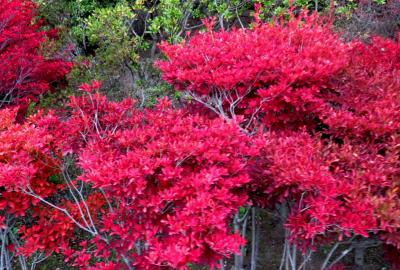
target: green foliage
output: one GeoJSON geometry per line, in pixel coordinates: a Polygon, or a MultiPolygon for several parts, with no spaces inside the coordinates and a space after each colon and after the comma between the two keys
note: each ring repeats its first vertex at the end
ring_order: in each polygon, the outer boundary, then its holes
{"type": "MultiPolygon", "coordinates": [[[[250,0],[250,2],[238,0],[229,1],[223,0],[219,0],[211,1],[203,0],[202,2],[207,8],[208,12],[214,15],[221,17],[226,21],[228,22],[236,18],[236,16],[241,16],[246,9],[252,8],[253,5],[250,0]]],[[[204,17],[208,16],[204,13],[204,17]]]]}
{"type": "Polygon", "coordinates": [[[39,11],[40,15],[44,17],[53,25],[70,28],[78,25],[82,26],[84,18],[91,14],[96,8],[106,7],[115,5],[119,0],[35,0],[39,7],[39,11]]]}
{"type": "Polygon", "coordinates": [[[131,29],[132,23],[136,17],[134,11],[130,6],[127,1],[103,1],[86,0],[80,11],[73,14],[77,15],[70,19],[72,25],[69,31],[69,36],[78,49],[74,67],[69,76],[69,81],[72,88],[76,88],[81,84],[96,79],[101,81],[112,91],[118,91],[121,85],[119,81],[129,66],[129,68],[138,60],[138,49],[145,48],[140,37],[133,35],[131,29]]]}
{"type": "Polygon", "coordinates": [[[239,207],[238,213],[240,218],[241,218],[246,214],[247,210],[245,207],[239,207]]]}
{"type": "Polygon", "coordinates": [[[84,20],[86,28],[85,30],[90,42],[110,45],[110,43],[124,39],[129,38],[128,31],[129,30],[127,25],[135,16],[126,1],[122,1],[113,7],[97,8],[84,20]]]}
{"type": "Polygon", "coordinates": [[[161,83],[155,85],[151,87],[146,88],[146,93],[147,97],[146,101],[144,105],[147,106],[152,106],[156,104],[157,103],[157,99],[167,95],[172,96],[174,100],[179,100],[181,96],[181,93],[174,91],[174,89],[169,85],[165,83],[161,83]]]}
{"type": "Polygon", "coordinates": [[[36,102],[30,102],[28,106],[26,114],[28,115],[32,115],[36,113],[38,109],[41,109],[46,111],[51,109],[55,109],[59,108],[63,106],[67,100],[68,96],[69,96],[73,93],[71,88],[64,88],[60,89],[56,89],[58,90],[53,92],[48,92],[40,96],[38,101],[36,102]]]}
{"type": "Polygon", "coordinates": [[[337,7],[335,11],[336,11],[336,13],[340,15],[344,15],[346,17],[350,17],[357,6],[357,3],[353,0],[347,0],[349,1],[344,1],[346,2],[342,5],[337,7]]]}
{"type": "Polygon", "coordinates": [[[48,178],[48,180],[49,182],[55,184],[62,184],[64,181],[62,177],[60,176],[62,175],[56,174],[52,175],[48,178]]]}
{"type": "MultiPolygon", "coordinates": [[[[131,62],[136,61],[137,57],[137,54],[135,50],[135,38],[130,35],[129,30],[129,22],[134,19],[135,16],[131,9],[128,5],[126,1],[122,1],[113,7],[99,8],[95,9],[91,15],[84,20],[85,27],[83,30],[85,35],[92,46],[97,46],[96,53],[97,62],[101,65],[106,65],[109,67],[114,67],[119,66],[126,61],[131,62]]],[[[78,33],[82,30],[76,27],[72,30],[78,33]]]]}
{"type": "Polygon", "coordinates": [[[192,2],[188,1],[181,4],[181,0],[160,0],[159,4],[157,5],[156,9],[152,9],[151,12],[157,12],[157,16],[149,20],[149,29],[150,33],[154,34],[158,34],[171,42],[179,41],[183,30],[181,25],[184,24],[187,16],[193,6],[192,2]]]}

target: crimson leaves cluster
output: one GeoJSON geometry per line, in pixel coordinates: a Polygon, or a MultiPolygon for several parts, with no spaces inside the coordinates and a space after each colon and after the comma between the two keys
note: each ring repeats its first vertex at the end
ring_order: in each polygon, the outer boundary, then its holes
{"type": "Polygon", "coordinates": [[[373,37],[367,42],[355,40],[346,42],[332,30],[332,23],[314,14],[308,15],[303,13],[296,17],[292,15],[288,22],[277,19],[270,23],[257,23],[253,29],[234,29],[228,32],[208,29],[177,45],[162,44],[161,49],[168,59],[157,62],[163,73],[164,79],[179,90],[187,92],[211,108],[220,105],[214,100],[221,101],[222,105],[215,112],[236,121],[241,118],[241,127],[265,132],[266,140],[262,154],[253,164],[252,181],[249,186],[250,198],[259,205],[273,207],[277,202],[285,205],[291,210],[286,223],[291,232],[291,239],[304,248],[312,248],[321,243],[336,241],[355,235],[372,238],[376,234],[388,244],[399,248],[399,186],[400,76],[400,45],[396,41],[373,37]],[[258,125],[249,126],[248,121],[255,116],[258,125]]]}
{"type": "Polygon", "coordinates": [[[87,91],[82,97],[72,97],[69,105],[69,117],[62,120],[50,114],[33,116],[24,124],[12,124],[13,119],[11,111],[3,109],[1,139],[5,142],[2,146],[3,157],[0,170],[0,183],[5,190],[21,200],[4,208],[8,216],[20,216],[32,205],[34,213],[32,225],[24,227],[19,231],[24,243],[18,250],[27,256],[37,251],[62,253],[73,266],[85,269],[92,263],[92,269],[104,269],[105,265],[111,269],[122,269],[121,262],[126,261],[140,269],[157,269],[161,268],[186,269],[189,262],[214,266],[222,258],[237,252],[245,240],[229,227],[232,217],[240,206],[246,204],[248,197],[244,187],[250,180],[246,164],[259,150],[235,125],[225,123],[220,119],[209,120],[198,115],[191,115],[181,110],[173,110],[167,100],[160,101],[156,108],[142,111],[135,109],[133,100],[127,99],[114,104],[98,93],[90,92],[99,85],[95,83],[81,87],[87,91]],[[69,187],[80,186],[90,187],[90,192],[84,194],[85,202],[80,199],[76,201],[68,196],[59,200],[54,190],[59,194],[69,187]],[[91,238],[77,249],[71,244],[79,238],[73,231],[77,224],[91,233],[91,238]],[[65,159],[73,159],[82,172],[76,179],[69,179],[65,159]],[[49,176],[58,173],[66,177],[62,184],[51,183],[49,176]],[[58,209],[39,202],[37,196],[29,199],[34,194],[55,205],[58,209]],[[67,211],[74,221],[59,209],[67,211]]]}
{"type": "Polygon", "coordinates": [[[45,57],[44,50],[46,40],[51,39],[55,36],[55,30],[46,31],[40,30],[41,22],[35,16],[35,4],[29,0],[0,0],[0,62],[2,63],[0,69],[0,107],[18,104],[23,107],[28,105],[29,100],[33,100],[50,89],[53,84],[62,79],[69,71],[71,67],[70,63],[64,61],[58,57],[45,57]]]}

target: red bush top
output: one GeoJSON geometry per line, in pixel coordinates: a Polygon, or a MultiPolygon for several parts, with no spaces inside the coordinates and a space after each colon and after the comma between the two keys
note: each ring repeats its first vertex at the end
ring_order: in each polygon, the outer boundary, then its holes
{"type": "Polygon", "coordinates": [[[329,88],[333,77],[343,71],[349,60],[348,50],[350,46],[342,41],[331,29],[331,25],[326,23],[315,15],[303,15],[298,18],[292,17],[288,23],[278,20],[271,23],[261,23],[253,29],[237,29],[227,32],[222,31],[218,32],[210,31],[196,34],[187,42],[175,45],[163,43],[160,47],[167,57],[166,61],[160,61],[156,64],[163,72],[163,78],[178,89],[191,91],[199,95],[212,95],[216,92],[224,92],[235,97],[239,94],[244,97],[239,106],[238,114],[251,115],[257,107],[261,107],[263,121],[269,125],[284,124],[292,123],[297,126],[300,122],[304,122],[306,116],[318,110],[322,103],[315,95],[322,89],[329,88]]]}

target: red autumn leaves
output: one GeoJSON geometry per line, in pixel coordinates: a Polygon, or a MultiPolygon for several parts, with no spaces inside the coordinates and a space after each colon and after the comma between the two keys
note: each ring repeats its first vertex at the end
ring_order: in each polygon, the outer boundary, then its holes
{"type": "MultiPolygon", "coordinates": [[[[105,245],[116,253],[117,262],[123,254],[142,269],[152,269],[162,265],[184,269],[189,262],[213,265],[221,258],[236,252],[244,240],[227,226],[231,217],[241,205],[245,204],[248,198],[243,187],[250,181],[246,164],[257,152],[257,148],[247,135],[242,133],[233,125],[226,124],[220,119],[210,120],[178,110],[173,110],[167,100],[160,101],[155,109],[140,111],[133,107],[134,102],[128,99],[117,103],[107,101],[104,96],[97,93],[88,93],[81,97],[72,97],[69,105],[70,115],[66,121],[55,120],[50,116],[41,117],[2,131],[0,137],[5,141],[12,141],[9,136],[13,135],[13,142],[4,145],[2,150],[8,161],[2,163],[1,172],[13,163],[14,171],[25,172],[21,175],[15,175],[13,182],[2,182],[4,188],[17,192],[37,194],[62,209],[66,209],[79,224],[91,230],[93,238],[87,244],[98,246],[105,245]],[[83,171],[78,178],[62,185],[48,184],[50,174],[57,173],[50,170],[62,161],[62,152],[65,158],[73,153],[78,156],[76,165],[83,171]],[[68,186],[78,186],[85,183],[92,188],[85,200],[89,210],[82,215],[77,211],[85,208],[76,206],[73,199],[57,199],[50,189],[58,188],[61,193],[68,186]],[[15,147],[15,141],[25,141],[29,147],[15,147]],[[35,185],[42,187],[48,185],[49,192],[41,192],[35,185]],[[52,130],[52,135],[35,135],[52,130]],[[90,219],[91,224],[87,227],[86,222],[90,219]]],[[[65,238],[69,236],[69,241],[77,241],[71,231],[72,222],[59,210],[47,210],[35,205],[35,220],[30,228],[19,230],[25,242],[22,249],[26,255],[41,249],[47,252],[61,252],[71,256],[76,266],[84,267],[91,258],[111,260],[112,256],[106,251],[72,250],[65,238]],[[63,245],[53,245],[55,240],[63,245]]],[[[11,179],[7,175],[2,174],[1,180],[11,179]]],[[[13,214],[11,207],[6,213],[13,214]]],[[[30,199],[36,205],[38,201],[30,199]]]]}
{"type": "Polygon", "coordinates": [[[271,23],[257,24],[252,30],[234,29],[228,32],[208,30],[194,35],[190,40],[176,45],[162,44],[161,49],[168,58],[157,63],[163,74],[163,78],[178,89],[189,91],[193,96],[222,116],[237,122],[238,116],[243,116],[240,125],[246,129],[266,131],[266,141],[262,153],[253,166],[252,181],[250,185],[251,198],[261,206],[273,206],[277,202],[288,204],[291,211],[287,223],[292,239],[304,248],[322,241],[337,241],[352,235],[370,237],[377,234],[383,239],[388,239],[387,234],[391,235],[389,245],[397,245],[394,235],[398,235],[399,221],[396,217],[400,209],[398,188],[399,182],[399,157],[400,67],[400,45],[395,41],[374,37],[367,43],[355,40],[346,43],[332,29],[332,24],[314,15],[303,14],[286,22],[276,20],[271,23]],[[248,125],[249,119],[254,117],[257,124],[248,125]]]}
{"type": "Polygon", "coordinates": [[[50,58],[43,55],[46,48],[45,41],[52,38],[54,31],[47,32],[40,29],[41,23],[35,17],[35,6],[31,1],[1,0],[0,19],[0,62],[2,63],[0,67],[0,107],[18,104],[21,109],[27,107],[30,100],[36,100],[38,96],[50,90],[52,84],[62,79],[70,70],[71,64],[62,60],[56,56],[50,58]]]}
{"type": "MultiPolygon", "coordinates": [[[[0,110],[0,196],[1,230],[18,226],[18,232],[12,235],[21,240],[8,246],[9,250],[27,257],[37,252],[64,254],[66,263],[81,269],[129,269],[128,265],[143,269],[187,269],[189,263],[217,266],[219,260],[236,253],[246,241],[231,229],[231,219],[241,205],[252,204],[259,207],[273,207],[277,204],[286,204],[290,211],[286,225],[291,233],[290,238],[302,248],[311,248],[355,235],[366,237],[380,237],[388,246],[388,251],[399,248],[399,167],[400,45],[394,41],[372,38],[368,44],[358,41],[345,42],[332,29],[331,24],[314,15],[303,14],[286,22],[277,20],[270,24],[258,22],[254,29],[213,32],[209,24],[207,32],[195,34],[190,40],[178,45],[162,44],[161,49],[168,58],[158,63],[165,80],[181,91],[188,91],[207,101],[218,96],[220,108],[214,112],[223,114],[226,119],[209,117],[184,109],[174,109],[165,98],[154,108],[139,110],[131,98],[114,103],[99,93],[100,82],[82,85],[80,95],[73,97],[61,112],[38,113],[19,123],[15,122],[17,108],[0,110]]],[[[31,24],[33,7],[30,2],[4,1],[0,16],[5,26],[0,31],[0,58],[8,62],[0,70],[0,93],[5,96],[2,105],[22,104],[48,90],[53,81],[61,79],[68,72],[69,64],[62,61],[44,59],[39,50],[45,35],[36,24],[31,24]]]]}

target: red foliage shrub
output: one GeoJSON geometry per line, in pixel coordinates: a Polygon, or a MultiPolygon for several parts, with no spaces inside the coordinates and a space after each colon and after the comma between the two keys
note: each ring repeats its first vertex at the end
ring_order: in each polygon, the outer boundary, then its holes
{"type": "Polygon", "coordinates": [[[293,18],[286,24],[278,20],[270,24],[265,23],[258,25],[253,29],[237,29],[227,32],[217,32],[209,31],[197,34],[185,43],[174,45],[162,44],[161,49],[169,59],[156,63],[163,72],[163,78],[179,90],[186,90],[199,95],[217,95],[228,96],[224,101],[226,106],[237,100],[237,107],[235,113],[244,115],[248,117],[258,110],[260,119],[270,127],[297,127],[303,123],[312,121],[324,102],[316,96],[321,89],[329,88],[332,78],[343,70],[349,60],[349,45],[341,41],[337,34],[332,31],[330,23],[326,23],[315,15],[307,16],[303,14],[298,18],[293,18]]]}
{"type": "Polygon", "coordinates": [[[38,125],[37,119],[42,118],[41,122],[57,123],[57,119],[50,115],[46,117],[37,114],[36,118],[28,119],[26,123],[22,124],[15,123],[18,108],[10,109],[0,109],[0,137],[2,141],[0,148],[0,197],[1,235],[7,252],[2,251],[2,266],[7,265],[7,258],[18,255],[21,263],[25,261],[24,256],[28,257],[34,251],[38,251],[37,255],[41,252],[50,252],[57,249],[59,245],[68,242],[73,233],[73,227],[67,217],[62,213],[47,207],[40,203],[39,197],[35,198],[27,194],[32,193],[43,198],[50,198],[56,196],[59,191],[65,189],[64,185],[50,180],[60,173],[59,165],[61,154],[54,146],[58,144],[58,138],[51,133],[51,126],[38,125]]]}
{"type": "MultiPolygon", "coordinates": [[[[61,120],[52,116],[35,116],[23,124],[12,124],[12,118],[8,110],[1,111],[3,129],[0,133],[0,139],[5,142],[1,147],[3,157],[0,168],[0,184],[7,191],[24,196],[23,201],[29,201],[24,210],[33,206],[32,225],[23,227],[19,232],[24,242],[19,250],[26,256],[36,251],[53,252],[62,252],[71,265],[85,269],[92,263],[93,269],[121,269],[127,264],[134,265],[141,269],[187,269],[188,262],[214,266],[222,258],[237,252],[244,241],[237,232],[233,232],[229,226],[232,216],[248,199],[244,186],[250,181],[246,164],[258,152],[257,143],[253,142],[234,125],[225,123],[219,119],[209,120],[197,115],[189,115],[180,110],[173,110],[167,100],[160,101],[156,108],[140,111],[133,107],[134,103],[130,98],[120,102],[109,102],[102,94],[90,92],[99,86],[95,83],[81,87],[86,93],[80,97],[72,97],[69,106],[69,118],[61,120]],[[75,165],[82,172],[75,180],[70,162],[75,155],[79,156],[75,165]],[[48,178],[56,172],[63,176],[62,184],[53,184],[48,178]],[[74,228],[88,233],[83,242],[74,232],[74,228]]],[[[3,208],[11,216],[16,213],[3,208]]]]}
{"type": "Polygon", "coordinates": [[[35,20],[35,6],[31,0],[1,0],[0,19],[0,60],[1,64],[0,69],[0,107],[18,104],[22,106],[27,106],[29,100],[33,100],[39,95],[49,90],[53,83],[63,78],[70,69],[71,64],[60,59],[54,58],[47,59],[42,52],[42,47],[48,36],[53,35],[53,31],[47,32],[40,30],[40,21],[35,20]]]}
{"type": "MultiPolygon", "coordinates": [[[[158,62],[158,66],[163,72],[164,79],[181,91],[187,91],[196,99],[226,118],[238,119],[236,115],[242,115],[241,126],[249,129],[249,121],[259,122],[267,133],[263,155],[252,163],[252,181],[248,187],[252,200],[263,206],[272,206],[277,202],[288,205],[290,210],[287,225],[291,232],[291,238],[302,248],[328,240],[339,241],[345,236],[357,235],[368,237],[378,233],[390,245],[398,246],[400,223],[396,217],[400,208],[398,180],[400,173],[399,161],[400,101],[400,46],[397,42],[374,37],[367,43],[356,41],[346,43],[332,31],[330,22],[325,24],[315,15],[302,15],[297,18],[291,17],[287,23],[277,20],[271,23],[260,24],[250,30],[235,29],[229,32],[217,32],[209,31],[196,34],[189,40],[177,45],[162,44],[161,48],[168,59],[158,62]]],[[[260,129],[256,124],[252,127],[260,129]]]]}
{"type": "Polygon", "coordinates": [[[340,133],[344,136],[364,135],[369,137],[369,140],[394,134],[399,131],[400,125],[400,94],[398,90],[400,86],[400,44],[395,41],[374,37],[367,44],[357,41],[351,42],[352,48],[350,52],[351,60],[343,75],[335,79],[335,83],[331,91],[326,93],[324,97],[329,105],[325,113],[324,122],[329,125],[330,129],[340,133]]]}
{"type": "Polygon", "coordinates": [[[400,225],[395,217],[399,210],[398,195],[394,189],[394,180],[399,171],[396,151],[387,152],[383,157],[379,152],[379,146],[361,144],[357,145],[347,141],[340,145],[327,140],[321,141],[317,138],[312,138],[306,133],[285,135],[281,134],[272,134],[268,137],[266,155],[271,165],[267,170],[270,182],[266,193],[278,197],[278,201],[288,201],[292,209],[286,225],[291,229],[293,239],[303,245],[308,246],[312,242],[316,243],[323,238],[339,237],[337,238],[349,237],[354,234],[369,237],[369,233],[388,232],[395,232],[400,225]]]}

